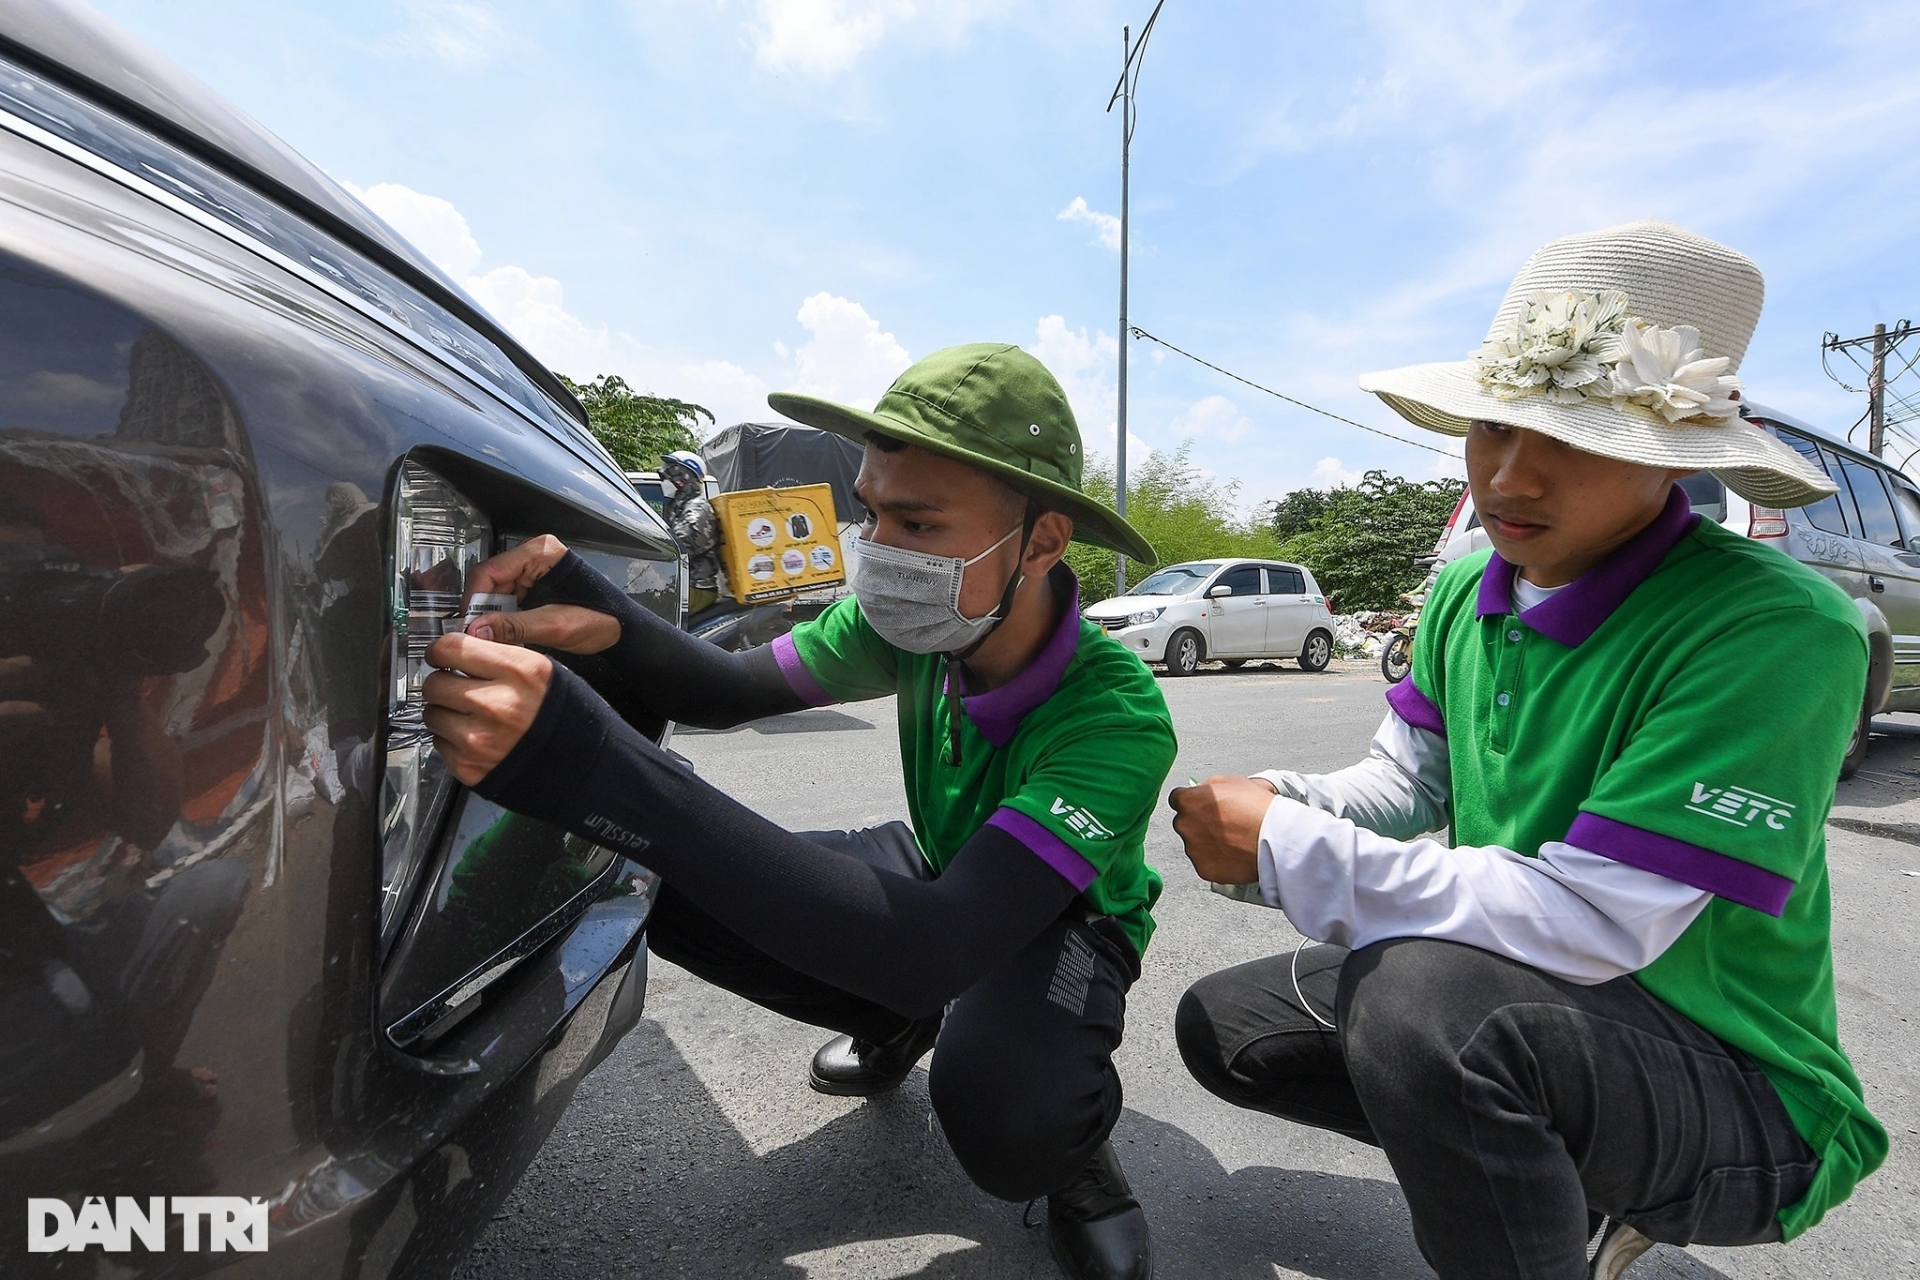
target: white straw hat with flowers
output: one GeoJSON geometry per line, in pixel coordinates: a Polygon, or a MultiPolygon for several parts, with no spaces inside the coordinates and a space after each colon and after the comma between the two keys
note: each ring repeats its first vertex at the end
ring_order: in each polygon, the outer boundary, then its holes
{"type": "Polygon", "coordinates": [[[1660,467],[1711,471],[1736,493],[1761,506],[1795,508],[1836,492],[1835,484],[1792,449],[1741,418],[1738,369],[1761,311],[1765,284],[1756,265],[1740,253],[1667,223],[1644,221],[1552,241],[1531,255],[1510,287],[1482,346],[1465,360],[1411,366],[1362,376],[1359,385],[1420,426],[1458,437],[1477,419],[1538,431],[1588,453],[1660,467]]]}

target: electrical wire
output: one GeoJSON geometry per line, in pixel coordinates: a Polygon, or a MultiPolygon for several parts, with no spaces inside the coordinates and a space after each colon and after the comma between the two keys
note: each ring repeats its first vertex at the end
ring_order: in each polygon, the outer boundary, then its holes
{"type": "Polygon", "coordinates": [[[1455,459],[1460,459],[1460,454],[1390,433],[1310,404],[1260,384],[1191,353],[1137,326],[1129,326],[1129,332],[1136,338],[1150,341],[1229,378],[1297,407],[1355,428],[1404,444],[1455,459]]]}
{"type": "Polygon", "coordinates": [[[1293,954],[1290,968],[1294,989],[1301,1006],[1322,1026],[1329,1030],[1337,1030],[1334,1023],[1322,1017],[1306,998],[1300,985],[1297,968],[1299,956],[1311,939],[1303,937],[1293,954]]]}

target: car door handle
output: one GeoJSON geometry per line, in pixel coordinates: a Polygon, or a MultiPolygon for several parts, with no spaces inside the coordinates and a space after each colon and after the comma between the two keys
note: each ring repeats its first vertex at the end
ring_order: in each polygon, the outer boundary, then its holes
{"type": "Polygon", "coordinates": [[[1885,591],[1886,587],[1884,580],[1877,576],[1873,575],[1868,575],[1868,584],[1872,593],[1881,593],[1885,591]]]}

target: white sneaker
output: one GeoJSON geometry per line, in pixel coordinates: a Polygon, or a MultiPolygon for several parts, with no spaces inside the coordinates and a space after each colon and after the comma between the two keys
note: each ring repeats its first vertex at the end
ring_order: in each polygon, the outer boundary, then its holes
{"type": "Polygon", "coordinates": [[[1610,1219],[1595,1254],[1589,1265],[1588,1280],[1620,1280],[1632,1263],[1652,1248],[1654,1242],[1626,1223],[1617,1219],[1610,1219]]]}

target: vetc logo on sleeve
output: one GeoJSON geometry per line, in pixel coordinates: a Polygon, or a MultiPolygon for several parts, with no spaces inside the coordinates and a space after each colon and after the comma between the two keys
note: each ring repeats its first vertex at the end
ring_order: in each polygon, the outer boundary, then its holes
{"type": "Polygon", "coordinates": [[[1084,839],[1099,840],[1111,838],[1114,833],[1095,818],[1087,809],[1067,803],[1063,797],[1056,797],[1051,806],[1051,813],[1064,816],[1065,824],[1084,839]]]}
{"type": "Polygon", "coordinates": [[[132,1253],[136,1238],[147,1252],[166,1252],[168,1210],[181,1219],[181,1248],[190,1252],[207,1251],[265,1252],[268,1248],[268,1203],[265,1199],[222,1196],[116,1197],[111,1207],[103,1196],[86,1197],[77,1211],[64,1200],[51,1198],[27,1199],[28,1253],[80,1252],[97,1245],[108,1253],[132,1253]]]}
{"type": "Polygon", "coordinates": [[[1705,783],[1695,782],[1687,809],[1744,828],[1751,827],[1757,819],[1773,830],[1784,830],[1795,809],[1793,804],[1745,788],[1735,787],[1708,787],[1705,783]]]}

